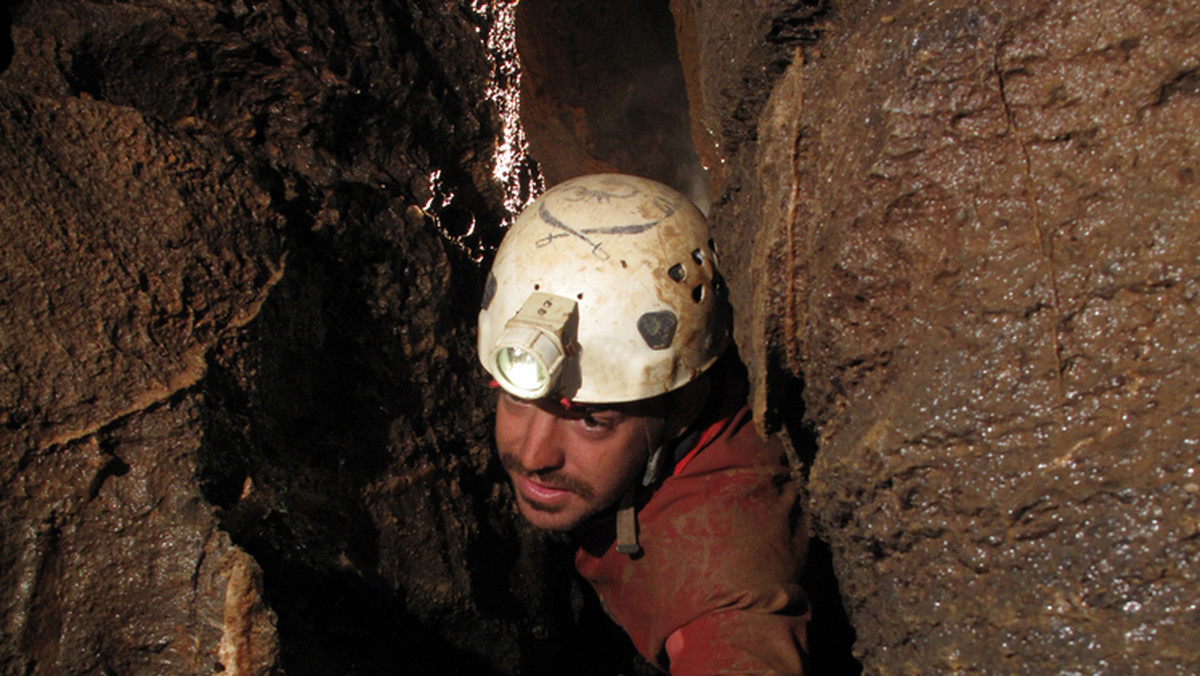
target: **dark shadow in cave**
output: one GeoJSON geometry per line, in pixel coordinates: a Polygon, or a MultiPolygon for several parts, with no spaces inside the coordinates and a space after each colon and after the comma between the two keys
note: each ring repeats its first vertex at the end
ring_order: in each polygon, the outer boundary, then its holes
{"type": "Polygon", "coordinates": [[[14,56],[15,46],[12,37],[12,28],[14,7],[11,5],[6,5],[0,8],[0,74],[7,70],[11,63],[14,56]]]}
{"type": "Polygon", "coordinates": [[[408,643],[419,627],[406,613],[402,598],[381,583],[333,566],[339,548],[347,550],[353,570],[373,570],[379,558],[371,521],[354,494],[385,462],[387,422],[363,418],[361,413],[374,411],[353,384],[364,375],[360,350],[335,328],[353,325],[336,290],[338,273],[322,253],[299,247],[290,254],[286,271],[237,349],[211,357],[206,385],[205,442],[200,454],[201,486],[206,498],[217,507],[223,529],[262,566],[267,604],[276,611],[285,667],[289,673],[379,673],[389,651],[408,643]],[[326,324],[334,328],[328,336],[315,336],[326,324]],[[363,634],[363,625],[377,628],[369,635],[363,634]],[[386,636],[405,627],[400,636],[386,636]]]}
{"type": "Polygon", "coordinates": [[[666,0],[522,0],[517,7],[517,44],[522,70],[521,117],[531,154],[540,163],[548,186],[581,174],[617,171],[657,180],[691,197],[703,209],[707,208],[707,176],[691,140],[688,100],[676,42],[673,18],[666,0]]]}
{"type": "MultiPolygon", "coordinates": [[[[862,665],[853,655],[853,647],[856,635],[843,604],[832,560],[832,552],[828,543],[814,536],[810,542],[808,556],[801,582],[809,596],[813,609],[813,618],[809,628],[809,661],[806,665],[812,673],[833,676],[856,676],[862,673],[862,665]]],[[[782,427],[802,464],[806,478],[819,451],[816,437],[812,428],[805,422],[803,399],[804,381],[784,373],[781,367],[773,363],[768,366],[771,396],[778,406],[776,424],[782,427]]]]}
{"type": "MultiPolygon", "coordinates": [[[[444,628],[411,613],[404,589],[382,577],[381,535],[363,497],[365,488],[385,475],[396,461],[390,427],[404,417],[417,427],[423,400],[390,333],[389,317],[373,316],[362,287],[372,271],[401,269],[387,257],[408,255],[371,236],[396,225],[384,217],[387,197],[357,184],[342,185],[330,200],[340,205],[347,221],[364,229],[351,235],[311,229],[311,205],[300,183],[300,195],[286,203],[292,244],[284,274],[247,330],[211,354],[205,390],[204,445],[199,453],[201,490],[217,509],[222,528],[261,565],[266,603],[276,612],[282,664],[289,674],[392,674],[401,664],[408,673],[477,675],[497,672],[484,658],[446,640],[444,628]]],[[[405,452],[422,453],[417,440],[405,452]]],[[[405,280],[391,279],[380,282],[404,286],[405,280]]]]}

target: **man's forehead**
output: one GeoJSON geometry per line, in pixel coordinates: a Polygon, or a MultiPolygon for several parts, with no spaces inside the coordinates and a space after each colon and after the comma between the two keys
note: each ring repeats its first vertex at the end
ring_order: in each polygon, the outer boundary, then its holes
{"type": "Polygon", "coordinates": [[[537,400],[523,400],[558,415],[577,417],[583,417],[609,411],[622,412],[623,406],[619,404],[611,404],[580,402],[573,402],[565,398],[544,397],[537,400]]]}
{"type": "Polygon", "coordinates": [[[551,403],[569,415],[589,416],[601,414],[619,414],[625,416],[637,416],[642,417],[660,414],[662,410],[662,401],[658,398],[625,402],[574,402],[564,399],[551,403]]]}
{"type": "MultiPolygon", "coordinates": [[[[566,417],[583,417],[606,413],[613,413],[629,416],[647,416],[662,412],[660,397],[629,402],[577,402],[561,397],[548,396],[537,399],[526,399],[507,392],[501,389],[501,394],[542,409],[548,412],[566,417]]],[[[493,387],[499,387],[493,383],[493,387]]]]}

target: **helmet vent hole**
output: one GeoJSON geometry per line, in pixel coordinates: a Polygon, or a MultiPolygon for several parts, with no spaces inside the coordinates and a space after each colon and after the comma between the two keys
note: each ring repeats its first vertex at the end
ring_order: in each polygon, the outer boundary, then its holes
{"type": "Polygon", "coordinates": [[[703,254],[699,248],[696,248],[691,254],[692,259],[698,264],[701,265],[704,263],[704,259],[703,254]]]}
{"type": "Polygon", "coordinates": [[[698,303],[702,301],[705,295],[704,285],[701,284],[694,287],[692,291],[692,297],[694,301],[698,303]]]}
{"type": "Polygon", "coordinates": [[[536,284],[535,282],[533,289],[534,288],[535,291],[539,291],[540,289],[540,284],[536,284]]]}
{"type": "Polygon", "coordinates": [[[637,325],[638,330],[649,348],[653,350],[667,349],[672,343],[678,323],[678,319],[673,312],[666,310],[646,312],[638,318],[637,325]]]}
{"type": "Polygon", "coordinates": [[[677,263],[668,270],[668,275],[674,282],[682,282],[686,277],[686,271],[682,263],[677,263]]]}
{"type": "Polygon", "coordinates": [[[577,300],[582,300],[584,296],[585,295],[581,292],[577,294],[577,300]]]}

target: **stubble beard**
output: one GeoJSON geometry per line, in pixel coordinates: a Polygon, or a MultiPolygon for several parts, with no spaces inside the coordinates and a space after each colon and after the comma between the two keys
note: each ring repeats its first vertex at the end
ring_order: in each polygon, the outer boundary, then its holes
{"type": "MultiPolygon", "coordinates": [[[[522,515],[537,529],[554,532],[564,532],[569,531],[601,511],[608,505],[596,505],[596,490],[584,480],[569,476],[557,471],[551,471],[540,473],[526,471],[515,457],[500,455],[501,464],[510,475],[510,480],[519,477],[530,478],[545,486],[570,492],[575,499],[571,503],[582,503],[584,508],[581,514],[567,522],[549,527],[540,525],[526,515],[522,515]]],[[[553,517],[571,509],[572,504],[552,505],[530,500],[518,490],[513,490],[520,508],[553,517]]]]}

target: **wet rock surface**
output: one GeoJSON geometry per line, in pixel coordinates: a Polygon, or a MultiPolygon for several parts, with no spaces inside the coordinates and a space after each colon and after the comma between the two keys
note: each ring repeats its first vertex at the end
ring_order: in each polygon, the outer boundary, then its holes
{"type": "Polygon", "coordinates": [[[486,39],[499,11],[445,3],[22,3],[8,9],[4,33],[12,39],[0,80],[0,199],[5,214],[0,296],[1,588],[0,672],[17,674],[112,673],[558,673],[578,662],[608,672],[625,668],[577,639],[590,607],[561,552],[514,521],[501,473],[490,461],[490,392],[472,360],[481,259],[499,236],[507,190],[492,174],[502,122],[488,87],[500,53],[489,53],[486,39]]]}
{"type": "Polygon", "coordinates": [[[804,403],[821,445],[811,472],[812,502],[858,636],[857,651],[869,673],[1047,672],[1182,673],[1197,670],[1198,486],[1197,377],[1200,189],[1194,179],[1200,111],[1195,84],[1200,58],[1196,8],[1187,3],[1140,6],[1106,2],[946,3],[841,6],[777,86],[761,118],[757,171],[763,228],[750,264],[767,270],[752,292],[762,316],[742,317],[772,409],[786,408],[788,389],[771,369],[804,376],[804,403]]]}

